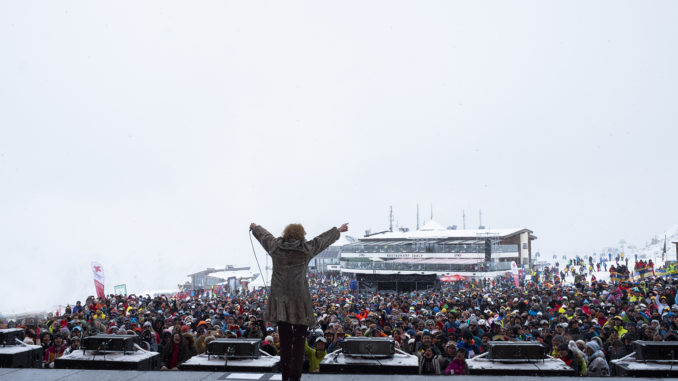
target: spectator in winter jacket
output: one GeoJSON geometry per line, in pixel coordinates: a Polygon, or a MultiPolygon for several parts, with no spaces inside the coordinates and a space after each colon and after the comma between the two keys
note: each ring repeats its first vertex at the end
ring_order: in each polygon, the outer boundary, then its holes
{"type": "Polygon", "coordinates": [[[564,362],[574,370],[576,375],[579,375],[580,369],[579,364],[573,352],[569,348],[567,344],[563,343],[558,347],[559,353],[558,358],[564,362]]]}
{"type": "MultiPolygon", "coordinates": [[[[613,328],[617,333],[619,337],[624,336],[622,335],[629,331],[624,328],[623,321],[623,320],[621,316],[615,316],[612,321],[613,327],[613,328]]],[[[609,320],[608,323],[609,325],[609,320]]]]}
{"type": "Polygon", "coordinates": [[[584,351],[587,356],[587,371],[586,376],[593,377],[605,377],[610,375],[610,370],[604,354],[600,349],[600,347],[595,341],[591,341],[586,344],[584,351]]]}
{"type": "Polygon", "coordinates": [[[458,350],[463,349],[465,354],[467,358],[471,358],[480,352],[479,348],[476,344],[470,331],[466,330],[462,333],[461,341],[457,345],[458,350]]]}
{"type": "Polygon", "coordinates": [[[550,354],[552,357],[557,358],[560,356],[560,351],[559,347],[564,343],[564,339],[563,336],[559,335],[555,335],[552,339],[552,350],[550,354]]]}
{"type": "Polygon", "coordinates": [[[623,342],[621,347],[614,346],[610,346],[611,351],[612,351],[611,355],[611,359],[618,359],[626,356],[634,352],[632,342],[636,340],[635,335],[629,332],[623,335],[621,342],[623,342]]]}
{"type": "Polygon", "coordinates": [[[80,349],[80,338],[78,337],[73,337],[71,340],[71,345],[64,351],[64,355],[67,355],[76,351],[80,349]]]}
{"type": "Polygon", "coordinates": [[[490,335],[487,332],[486,334],[482,336],[481,343],[481,344],[479,347],[479,352],[480,354],[488,352],[489,348],[490,335]]]}
{"type": "Polygon", "coordinates": [[[189,358],[194,356],[197,355],[197,349],[195,343],[195,337],[189,332],[187,332],[182,334],[186,343],[188,350],[188,356],[189,358]]]}
{"type": "Polygon", "coordinates": [[[256,321],[250,323],[245,333],[245,337],[250,338],[259,339],[263,339],[264,337],[263,331],[261,327],[263,326],[263,321],[256,321]]]}
{"type": "Polygon", "coordinates": [[[455,357],[446,368],[444,371],[444,374],[449,375],[466,375],[466,355],[465,350],[459,349],[455,357]]]}
{"type": "Polygon", "coordinates": [[[322,336],[315,338],[315,348],[311,348],[306,340],[304,341],[305,345],[305,354],[309,362],[309,372],[314,373],[319,372],[319,365],[327,354],[325,348],[327,344],[327,340],[322,336]]]}
{"type": "Polygon", "coordinates": [[[439,356],[434,353],[432,346],[428,346],[424,351],[423,355],[418,353],[419,361],[419,374],[426,375],[430,375],[441,374],[440,361],[439,356]]]}
{"type": "Polygon", "coordinates": [[[39,343],[42,347],[44,352],[46,352],[52,344],[52,334],[47,331],[44,331],[44,332],[40,334],[40,338],[39,343]]]}
{"type": "Polygon", "coordinates": [[[587,371],[587,366],[586,355],[578,347],[575,341],[570,341],[567,345],[572,352],[574,356],[574,358],[577,363],[579,372],[578,371],[578,376],[584,376],[587,371]]]}
{"type": "Polygon", "coordinates": [[[265,337],[264,341],[262,341],[261,346],[262,350],[272,356],[276,356],[278,355],[278,351],[277,350],[273,344],[273,337],[269,335],[265,337]]]}
{"type": "Polygon", "coordinates": [[[189,358],[189,350],[182,334],[176,331],[172,336],[172,341],[164,346],[162,355],[161,356],[161,370],[178,370],[178,366],[189,358]]]}
{"type": "Polygon", "coordinates": [[[428,332],[424,332],[422,336],[422,340],[421,341],[417,343],[417,350],[420,354],[424,354],[425,350],[431,347],[435,355],[439,355],[441,354],[439,349],[434,345],[433,344],[432,335],[428,332]]]}
{"type": "Polygon", "coordinates": [[[67,344],[63,340],[62,335],[55,335],[53,344],[45,351],[45,358],[44,360],[48,367],[53,367],[53,363],[55,359],[61,357],[67,348],[67,344]]]}
{"type": "Polygon", "coordinates": [[[579,325],[579,321],[575,318],[576,319],[571,319],[568,325],[568,333],[571,337],[571,339],[576,341],[581,340],[583,340],[584,336],[584,335],[581,331],[579,325]]]}
{"type": "Polygon", "coordinates": [[[457,351],[456,347],[456,343],[453,341],[451,341],[446,344],[444,353],[442,355],[438,356],[440,364],[440,369],[446,369],[449,364],[456,356],[457,351]]]}

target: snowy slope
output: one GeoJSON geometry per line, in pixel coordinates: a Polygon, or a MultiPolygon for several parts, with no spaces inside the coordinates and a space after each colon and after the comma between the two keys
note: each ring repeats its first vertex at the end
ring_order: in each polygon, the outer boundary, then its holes
{"type": "Polygon", "coordinates": [[[662,234],[653,237],[641,247],[636,250],[629,251],[630,255],[638,254],[641,259],[644,255],[648,259],[652,259],[661,266],[663,265],[661,258],[664,245],[664,237],[666,237],[666,259],[671,260],[676,260],[676,246],[672,242],[678,242],[678,225],[674,225],[668,229],[662,234]]]}
{"type": "MultiPolygon", "coordinates": [[[[635,255],[637,254],[639,260],[652,260],[655,264],[655,268],[661,268],[664,264],[664,260],[662,260],[662,254],[664,246],[664,237],[666,237],[666,253],[665,260],[676,260],[676,246],[672,242],[678,242],[678,225],[674,225],[661,234],[651,237],[646,243],[637,246],[629,243],[625,248],[623,252],[629,259],[629,265],[632,266],[635,261],[635,255]]],[[[609,272],[605,271],[594,272],[597,279],[602,280],[609,281],[609,272]]],[[[621,252],[621,247],[614,249],[610,248],[603,251],[607,253],[609,251],[616,253],[621,252]]],[[[568,275],[565,280],[566,284],[574,281],[574,277],[568,275]]],[[[568,261],[558,258],[562,267],[568,261]]],[[[578,272],[579,267],[575,266],[578,272]]]]}

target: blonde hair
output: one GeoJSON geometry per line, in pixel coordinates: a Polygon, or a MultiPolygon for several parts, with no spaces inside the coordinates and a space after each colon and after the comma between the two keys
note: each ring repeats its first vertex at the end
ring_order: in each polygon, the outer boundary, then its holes
{"type": "Polygon", "coordinates": [[[306,234],[304,227],[300,224],[290,224],[285,227],[282,236],[283,240],[303,240],[306,234]]]}

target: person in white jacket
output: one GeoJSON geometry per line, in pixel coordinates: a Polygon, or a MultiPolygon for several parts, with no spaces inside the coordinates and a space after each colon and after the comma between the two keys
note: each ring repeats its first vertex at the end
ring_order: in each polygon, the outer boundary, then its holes
{"type": "Polygon", "coordinates": [[[605,358],[605,354],[600,350],[600,347],[597,342],[593,341],[589,341],[585,346],[584,351],[587,357],[587,371],[586,376],[593,377],[605,377],[610,375],[610,371],[609,366],[605,358]]]}

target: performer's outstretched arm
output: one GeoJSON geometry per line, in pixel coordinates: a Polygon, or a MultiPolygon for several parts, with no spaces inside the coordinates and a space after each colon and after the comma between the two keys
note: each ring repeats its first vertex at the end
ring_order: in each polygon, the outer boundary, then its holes
{"type": "Polygon", "coordinates": [[[321,234],[313,239],[309,243],[312,248],[312,257],[318,254],[324,250],[337,240],[338,240],[341,232],[346,232],[348,229],[348,224],[344,223],[338,228],[333,228],[324,233],[321,234]]]}
{"type": "Polygon", "coordinates": [[[271,233],[261,226],[251,222],[250,227],[254,236],[260,243],[265,250],[270,254],[275,247],[276,239],[271,233]]]}

